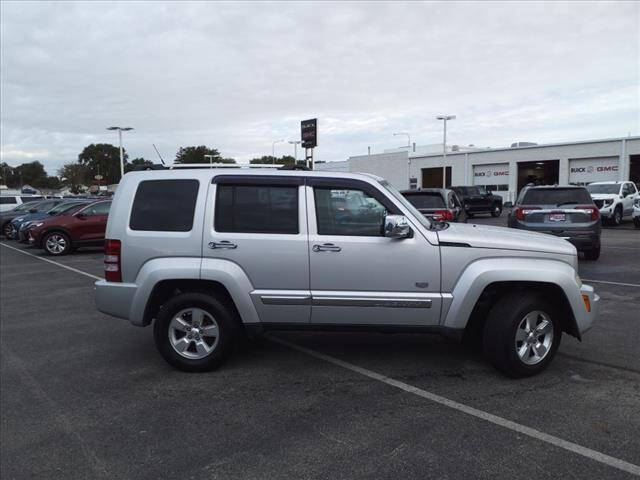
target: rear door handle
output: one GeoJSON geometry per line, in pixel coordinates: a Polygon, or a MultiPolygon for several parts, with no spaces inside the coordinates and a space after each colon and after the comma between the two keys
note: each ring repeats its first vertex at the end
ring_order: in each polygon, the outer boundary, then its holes
{"type": "Polygon", "coordinates": [[[332,252],[340,252],[342,248],[338,246],[331,243],[324,243],[326,244],[319,245],[317,244],[312,247],[312,250],[315,252],[329,251],[332,252]]]}
{"type": "Polygon", "coordinates": [[[207,246],[211,249],[236,249],[237,245],[228,241],[222,241],[220,242],[210,242],[207,246]]]}

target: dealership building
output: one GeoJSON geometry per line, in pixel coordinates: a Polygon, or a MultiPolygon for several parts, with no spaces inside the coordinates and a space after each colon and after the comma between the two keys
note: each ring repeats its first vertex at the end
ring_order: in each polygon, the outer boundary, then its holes
{"type": "Polygon", "coordinates": [[[386,178],[398,189],[444,187],[463,185],[482,185],[503,197],[504,201],[514,201],[519,191],[527,184],[548,185],[585,185],[592,182],[631,180],[640,184],[640,136],[550,144],[526,144],[518,143],[508,148],[461,148],[454,145],[449,148],[446,156],[441,153],[424,154],[418,151],[399,150],[367,155],[353,156],[342,162],[329,162],[315,166],[320,170],[332,170],[370,173],[386,178]]]}

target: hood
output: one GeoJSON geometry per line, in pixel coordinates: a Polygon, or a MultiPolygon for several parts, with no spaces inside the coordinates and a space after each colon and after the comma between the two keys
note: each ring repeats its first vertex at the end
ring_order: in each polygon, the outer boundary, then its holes
{"type": "Polygon", "coordinates": [[[615,199],[619,198],[619,196],[616,192],[616,194],[591,194],[592,199],[595,200],[600,200],[611,199],[615,200],[615,199]]]}
{"type": "Polygon", "coordinates": [[[438,231],[439,242],[450,242],[468,244],[475,248],[484,248],[525,251],[567,255],[576,255],[576,248],[566,240],[550,235],[503,227],[468,224],[452,223],[444,230],[438,231]]]}

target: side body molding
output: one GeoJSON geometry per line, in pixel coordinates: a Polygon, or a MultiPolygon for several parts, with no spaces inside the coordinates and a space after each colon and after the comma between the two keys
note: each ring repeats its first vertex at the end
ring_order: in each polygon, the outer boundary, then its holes
{"type": "Polygon", "coordinates": [[[575,272],[571,266],[561,261],[555,260],[545,260],[538,258],[492,258],[480,259],[469,264],[465,269],[456,283],[452,293],[453,299],[448,309],[444,308],[442,314],[442,326],[457,329],[464,329],[475,305],[484,289],[489,285],[496,282],[537,282],[557,285],[562,288],[570,304],[579,327],[581,317],[578,313],[584,310],[580,289],[575,277],[575,272]]]}

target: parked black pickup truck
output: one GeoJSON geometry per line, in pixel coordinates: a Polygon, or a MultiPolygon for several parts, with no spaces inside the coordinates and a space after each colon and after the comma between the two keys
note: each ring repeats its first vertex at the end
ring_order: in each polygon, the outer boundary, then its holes
{"type": "Polygon", "coordinates": [[[489,213],[494,217],[498,217],[501,215],[503,206],[502,198],[498,195],[494,195],[483,186],[457,186],[451,188],[456,194],[462,203],[466,212],[468,217],[472,217],[476,213],[489,213]]]}

